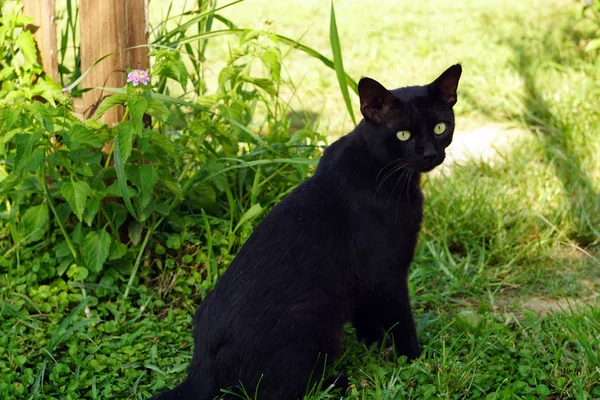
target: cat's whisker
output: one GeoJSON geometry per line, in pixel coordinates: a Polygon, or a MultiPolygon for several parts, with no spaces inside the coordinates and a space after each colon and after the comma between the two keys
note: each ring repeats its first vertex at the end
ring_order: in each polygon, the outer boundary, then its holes
{"type": "MultiPolygon", "coordinates": [[[[397,188],[398,184],[400,184],[400,188],[399,192],[403,191],[402,190],[404,179],[408,176],[409,172],[409,169],[405,169],[399,178],[394,186],[394,188],[390,197],[390,201],[393,197],[395,197],[395,205],[396,203],[394,219],[397,220],[398,216],[398,206],[401,199],[401,195],[395,196],[394,196],[397,188]]],[[[388,206],[389,208],[389,204],[388,202],[388,206]]]]}
{"type": "Polygon", "coordinates": [[[398,159],[389,163],[380,170],[376,178],[376,183],[379,182],[379,177],[383,172],[386,168],[390,167],[390,171],[387,171],[384,175],[380,184],[382,184],[389,176],[389,174],[394,174],[397,169],[402,168],[408,165],[408,160],[402,159],[398,159]],[[397,164],[398,165],[393,165],[393,164],[397,164]]]}
{"type": "Polygon", "coordinates": [[[379,179],[379,177],[384,170],[388,167],[396,163],[399,163],[407,160],[401,159],[395,159],[384,166],[378,173],[376,177],[376,183],[379,179]]]}
{"type": "MultiPolygon", "coordinates": [[[[374,200],[376,200],[377,195],[380,189],[383,185],[387,179],[388,179],[396,173],[401,170],[405,169],[405,168],[409,163],[405,160],[402,159],[394,161],[397,162],[403,161],[405,162],[401,164],[393,167],[392,170],[385,173],[381,181],[377,186],[374,196],[374,200]]],[[[393,163],[389,163],[388,165],[392,164],[393,163]]],[[[377,184],[377,180],[376,178],[376,182],[377,184]]]]}
{"type": "MultiPolygon", "coordinates": [[[[408,184],[406,187],[406,192],[409,206],[411,207],[411,211],[413,212],[414,215],[414,211],[412,208],[412,204],[410,200],[410,187],[408,184]]],[[[408,181],[410,182],[415,172],[416,171],[411,169],[409,179],[408,181]]]]}
{"type": "Polygon", "coordinates": [[[402,172],[396,181],[390,193],[389,194],[388,202],[386,207],[389,208],[391,201],[394,199],[395,195],[394,197],[397,187],[398,183],[400,183],[407,172],[407,169],[403,169],[402,172]]]}
{"type": "MultiPolygon", "coordinates": [[[[403,189],[406,188],[406,196],[407,202],[409,206],[413,212],[412,207],[410,200],[410,184],[414,175],[415,171],[415,170],[411,168],[407,168],[407,173],[399,189],[399,192],[402,192],[403,189]]],[[[396,208],[395,212],[396,214],[396,218],[397,220],[398,213],[398,209],[401,199],[402,201],[402,196],[398,195],[396,202],[396,208]]]]}
{"type": "MultiPolygon", "coordinates": [[[[407,194],[410,186],[410,182],[414,171],[412,168],[405,168],[403,172],[398,179],[394,187],[390,196],[390,201],[394,196],[398,189],[398,196],[396,196],[396,211],[395,209],[396,218],[397,220],[398,205],[403,196],[399,195],[402,193],[404,187],[406,186],[407,190],[407,194]],[[400,185],[398,188],[398,183],[400,185]]],[[[389,206],[389,200],[388,202],[388,208],[389,206]]]]}

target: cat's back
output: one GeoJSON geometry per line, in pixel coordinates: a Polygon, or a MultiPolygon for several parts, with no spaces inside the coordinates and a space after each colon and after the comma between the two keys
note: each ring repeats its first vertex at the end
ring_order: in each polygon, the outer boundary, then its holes
{"type": "Polygon", "coordinates": [[[339,264],[346,263],[350,250],[353,205],[348,200],[343,184],[336,184],[336,168],[332,165],[343,152],[343,147],[337,141],[327,149],[315,174],[292,191],[289,195],[276,205],[256,227],[201,308],[205,307],[224,309],[233,314],[250,312],[250,308],[269,307],[273,308],[284,307],[309,295],[328,291],[337,277],[334,270],[339,264]]]}

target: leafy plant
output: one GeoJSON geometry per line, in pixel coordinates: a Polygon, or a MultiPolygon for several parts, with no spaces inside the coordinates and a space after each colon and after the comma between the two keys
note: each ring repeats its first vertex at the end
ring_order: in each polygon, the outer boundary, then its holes
{"type": "Polygon", "coordinates": [[[43,91],[42,87],[37,86],[37,90],[33,90],[34,85],[42,71],[42,69],[38,62],[37,48],[31,31],[24,28],[27,24],[31,24],[33,20],[25,15],[18,13],[0,13],[0,81],[3,83],[0,89],[0,99],[16,91],[21,91],[30,98],[41,93],[37,91],[43,91]]]}
{"type": "Polygon", "coordinates": [[[596,0],[584,0],[582,7],[582,15],[584,19],[588,22],[594,27],[593,32],[593,37],[585,43],[585,50],[588,52],[592,52],[597,51],[600,47],[600,1],[596,0]]]}
{"type": "MultiPolygon", "coordinates": [[[[279,96],[280,87],[287,84],[281,76],[282,55],[278,36],[266,31],[232,30],[239,42],[230,53],[230,59],[220,73],[216,90],[210,93],[205,88],[198,64],[193,64],[191,73],[181,55],[202,57],[211,25],[207,20],[219,9],[211,2],[173,31],[161,31],[159,41],[177,40],[168,47],[161,46],[152,52],[155,62],[152,73],[156,84],[150,86],[129,84],[122,89],[110,88],[115,94],[106,98],[97,110],[96,119],[115,106],[124,107],[125,117],[116,127],[108,127],[97,120],[79,121],[72,112],[70,97],[81,77],[63,91],[55,83],[6,92],[0,113],[1,152],[6,157],[0,189],[6,206],[4,217],[8,224],[12,243],[8,253],[19,271],[21,256],[36,248],[52,248],[58,265],[39,275],[29,276],[35,281],[62,277],[72,282],[121,282],[120,290],[126,297],[137,279],[137,273],[150,243],[161,242],[159,231],[178,233],[188,215],[203,219],[194,238],[206,237],[204,231],[214,231],[210,224],[226,223],[226,252],[234,250],[251,231],[251,221],[307,176],[325,138],[308,126],[290,134],[289,107],[279,96]],[[176,83],[185,91],[192,81],[200,91],[190,99],[169,95],[172,85],[168,82],[176,83]],[[193,39],[201,45],[194,54],[186,29],[195,25],[206,31],[193,39]],[[23,103],[21,110],[12,106],[16,100],[23,103]]],[[[199,257],[211,265],[208,281],[214,282],[219,272],[210,257],[199,257]]],[[[99,294],[110,294],[99,287],[99,294]]]]}

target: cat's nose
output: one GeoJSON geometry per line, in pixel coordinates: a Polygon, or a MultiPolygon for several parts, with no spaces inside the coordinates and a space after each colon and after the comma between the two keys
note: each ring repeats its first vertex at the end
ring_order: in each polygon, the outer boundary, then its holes
{"type": "Polygon", "coordinates": [[[437,152],[431,143],[427,143],[425,146],[423,154],[423,159],[428,162],[433,162],[437,157],[437,152]]]}

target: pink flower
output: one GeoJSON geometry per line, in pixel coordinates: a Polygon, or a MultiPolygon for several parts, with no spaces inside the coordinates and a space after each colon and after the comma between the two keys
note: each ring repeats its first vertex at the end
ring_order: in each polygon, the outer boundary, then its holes
{"type": "Polygon", "coordinates": [[[147,71],[145,70],[141,70],[137,69],[128,73],[127,83],[128,82],[132,82],[133,86],[137,86],[141,83],[144,85],[148,85],[150,81],[150,77],[147,71]]]}

